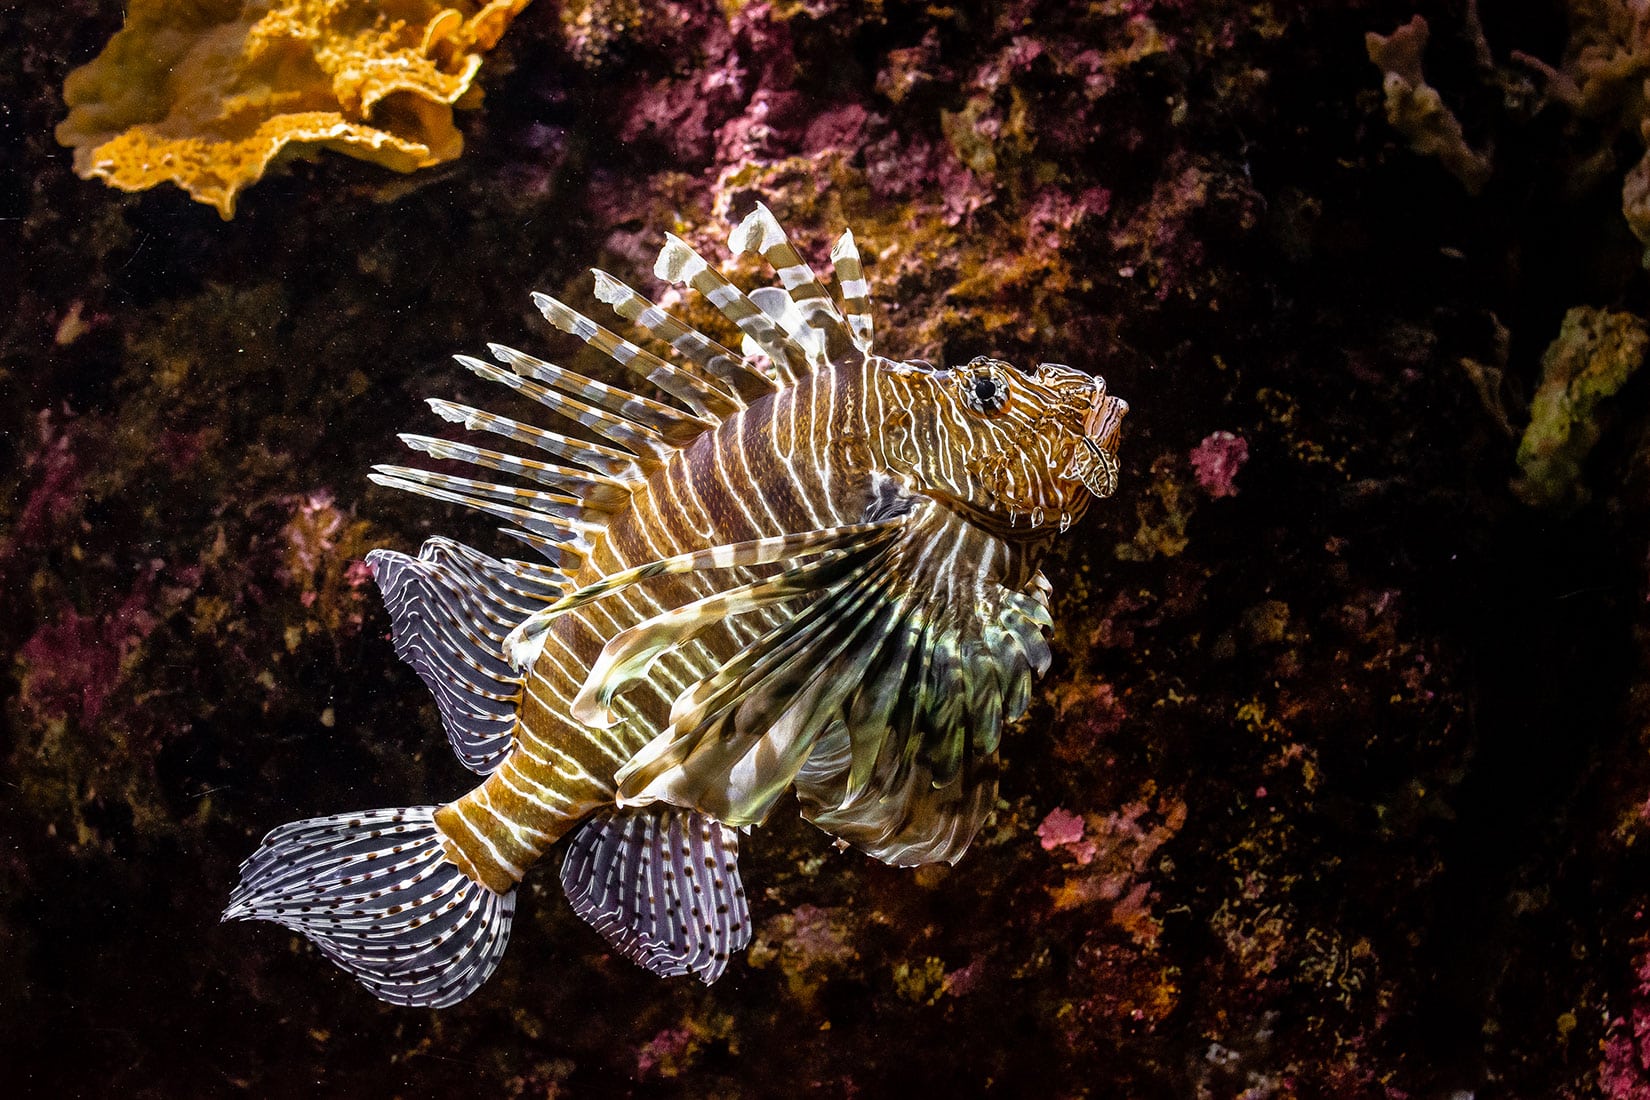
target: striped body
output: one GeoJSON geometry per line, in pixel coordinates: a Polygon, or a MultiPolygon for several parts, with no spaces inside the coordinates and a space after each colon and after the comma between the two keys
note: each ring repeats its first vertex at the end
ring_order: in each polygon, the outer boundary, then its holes
{"type": "Polygon", "coordinates": [[[533,296],[546,318],[657,388],[644,397],[497,344],[492,361],[456,356],[470,372],[551,411],[573,434],[436,398],[428,404],[441,419],[528,448],[526,455],[423,434],[401,437],[414,450],[506,476],[501,482],[400,466],[375,466],[373,481],[494,515],[549,564],[500,559],[440,537],[413,556],[381,549],[368,557],[393,620],[396,651],[432,690],[454,751],[484,781],[453,803],[311,819],[275,829],[245,864],[225,919],[266,919],[296,930],[386,1001],[440,1007],[470,995],[498,963],[510,930],[517,883],[569,832],[561,879],[568,901],[618,952],[660,974],[716,979],[751,934],[737,863],[739,829],[762,823],[787,791],[821,830],[887,863],[911,865],[960,859],[996,800],[999,739],[1050,662],[1048,584],[1036,567],[1051,539],[1115,486],[1118,425],[1127,408],[1098,378],[1052,363],[1024,372],[984,356],[949,371],[874,355],[868,283],[851,232],[834,246],[835,295],[816,276],[761,205],[732,232],[733,250],[762,255],[781,283],[744,293],[680,239],[668,236],[654,274],[701,294],[739,330],[740,353],[684,325],[613,277],[596,271],[596,294],[669,356],[624,339],[548,295],[533,296]]]}
{"type": "MultiPolygon", "coordinates": [[[[653,677],[620,701],[621,725],[596,732],[569,717],[570,705],[604,645],[619,631],[726,586],[723,578],[689,575],[657,579],[561,617],[523,686],[514,751],[484,783],[436,814],[457,863],[470,875],[502,893],[582,817],[616,801],[615,774],[665,727],[675,695],[705,677],[781,619],[784,611],[767,609],[724,621],[654,665],[653,677]]],[[[866,361],[812,372],[795,386],[762,399],[675,455],[633,497],[629,508],[609,522],[575,581],[581,587],[624,569],[698,549],[852,522],[864,513],[872,495],[872,475],[887,444],[881,433],[898,412],[870,380],[878,365],[866,361]]],[[[959,590],[1008,583],[1020,588],[1032,582],[1032,545],[1002,542],[957,523],[935,547],[937,574],[959,590]]]]}

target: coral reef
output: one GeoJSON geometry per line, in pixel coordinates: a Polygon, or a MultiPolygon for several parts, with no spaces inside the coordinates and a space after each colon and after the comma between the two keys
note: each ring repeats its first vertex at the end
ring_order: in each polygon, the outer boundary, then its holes
{"type": "MultiPolygon", "coordinates": [[[[144,3],[75,0],[0,7],[0,294],[0,653],[0,785],[0,1080],[11,1094],[870,1096],[928,1094],[1387,1100],[1458,1095],[1567,1098],[1650,1095],[1650,391],[1645,382],[1645,244],[1623,217],[1623,178],[1644,150],[1644,4],[1636,0],[1476,6],[1432,0],[1010,0],[570,0],[529,5],[144,3]],[[523,892],[509,958],[479,995],[439,1015],[381,1006],[280,930],[217,923],[238,862],[271,826],[338,808],[443,801],[468,787],[419,680],[395,659],[362,554],[443,533],[503,551],[492,525],[371,487],[366,469],[398,454],[397,431],[440,431],[421,398],[485,396],[447,357],[500,339],[578,369],[607,369],[546,329],[526,296],[537,288],[589,306],[588,263],[676,304],[647,274],[666,230],[721,252],[730,222],[762,199],[821,266],[844,223],[864,248],[883,349],[949,363],[983,353],[1094,369],[1131,403],[1119,493],[1070,532],[1051,561],[1057,660],[1006,747],[999,803],[961,863],[909,872],[836,851],[786,803],[741,846],[756,938],[715,987],[655,979],[609,953],[542,874],[523,892]],[[465,156],[403,179],[297,140],[229,222],[198,213],[174,187],[129,193],[85,184],[53,137],[66,78],[113,42],[65,127],[105,143],[137,124],[150,140],[248,140],[299,95],[324,114],[404,141],[465,156]],[[330,50],[406,58],[425,86],[360,102],[369,72],[270,37],[269,69],[238,67],[260,18],[337,13],[330,50]],[[511,31],[475,71],[507,13],[511,31]]],[[[224,172],[212,202],[227,209],[248,177],[224,172]]]]}
{"type": "Polygon", "coordinates": [[[1530,421],[1522,436],[1516,457],[1522,474],[1513,484],[1513,491],[1530,504],[1541,506],[1572,505],[1585,496],[1581,465],[1603,434],[1599,421],[1605,402],[1616,395],[1642,364],[1650,335],[1644,320],[1633,314],[1578,307],[1566,312],[1560,332],[1542,357],[1540,384],[1531,402],[1530,421]]]}
{"type": "Polygon", "coordinates": [[[58,141],[75,149],[76,173],[131,192],[170,181],[230,219],[240,192],[263,176],[275,158],[313,148],[337,151],[405,173],[458,157],[463,143],[450,109],[476,98],[473,88],[482,57],[528,0],[457,0],[457,7],[432,0],[387,5],[351,0],[134,0],[123,27],[93,61],[69,74],[63,87],[70,114],[56,127],[58,141]]]}
{"type": "Polygon", "coordinates": [[[1365,38],[1369,58],[1382,70],[1387,121],[1407,139],[1411,149],[1419,155],[1435,157],[1473,196],[1481,192],[1492,174],[1491,159],[1468,146],[1459,119],[1444,103],[1438,91],[1426,82],[1422,64],[1429,33],[1427,21],[1418,15],[1386,37],[1371,31],[1365,38]]]}
{"type": "MultiPolygon", "coordinates": [[[[1514,53],[1515,58],[1545,78],[1546,94],[1587,124],[1593,149],[1576,161],[1573,173],[1578,186],[1586,186],[1615,168],[1615,146],[1622,134],[1630,134],[1641,143],[1650,144],[1650,99],[1646,92],[1646,78],[1650,71],[1650,8],[1637,0],[1569,0],[1564,6],[1569,16],[1570,34],[1560,65],[1555,66],[1527,53],[1514,53]]],[[[1622,185],[1622,209],[1630,228],[1646,248],[1646,262],[1650,264],[1650,154],[1649,150],[1625,175],[1622,185]]]]}
{"type": "Polygon", "coordinates": [[[1234,480],[1248,460],[1248,444],[1242,437],[1228,431],[1217,431],[1208,436],[1191,452],[1190,459],[1199,487],[1212,498],[1235,496],[1238,490],[1234,480]]]}

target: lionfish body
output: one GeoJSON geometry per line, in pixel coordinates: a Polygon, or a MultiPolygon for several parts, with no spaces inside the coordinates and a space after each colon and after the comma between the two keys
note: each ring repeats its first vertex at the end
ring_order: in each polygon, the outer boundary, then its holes
{"type": "Polygon", "coordinates": [[[468,995],[493,971],[508,937],[516,887],[530,867],[571,831],[561,879],[570,903],[623,954],[658,973],[715,980],[751,933],[738,871],[736,830],[763,821],[785,790],[795,790],[805,817],[835,837],[898,866],[960,859],[993,803],[1001,726],[1021,714],[1049,660],[1047,588],[1037,565],[1051,538],[1115,485],[1117,428],[1128,407],[1093,376],[1050,363],[1024,374],[989,358],[950,371],[876,356],[865,281],[851,233],[832,250],[838,296],[817,279],[761,205],[733,232],[733,249],[759,253],[777,269],[782,286],[743,293],[676,237],[664,247],[655,273],[707,296],[741,331],[738,353],[684,325],[601,271],[596,295],[673,354],[664,360],[543,294],[534,298],[548,319],[647,379],[672,401],[647,399],[494,344],[498,366],[460,355],[460,363],[579,424],[600,443],[437,399],[430,404],[445,419],[528,446],[534,458],[415,434],[402,437],[415,450],[514,476],[524,487],[401,467],[377,467],[375,481],[498,515],[549,564],[496,559],[446,539],[431,539],[416,558],[381,549],[368,557],[394,619],[396,648],[432,689],[459,758],[487,779],[454,803],[299,821],[273,831],[247,862],[225,918],[268,918],[301,932],[380,997],[401,1004],[448,1005],[468,995]]]}

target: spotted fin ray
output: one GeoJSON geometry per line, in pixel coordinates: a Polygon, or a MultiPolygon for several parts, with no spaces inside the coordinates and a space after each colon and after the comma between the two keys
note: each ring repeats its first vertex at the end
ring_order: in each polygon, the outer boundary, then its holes
{"type": "Polygon", "coordinates": [[[262,919],[297,931],[381,999],[400,1005],[443,1007],[467,998],[491,975],[507,945],[515,907],[515,890],[500,894],[467,877],[446,857],[431,805],[315,818],[290,823],[271,831],[241,867],[240,878],[222,920],[262,919]]]}
{"type": "Polygon", "coordinates": [[[737,866],[738,846],[736,832],[699,813],[652,808],[639,812],[602,812],[582,825],[568,847],[561,874],[564,891],[575,912],[601,933],[618,953],[663,977],[691,974],[710,985],[722,975],[732,954],[743,949],[750,940],[749,914],[737,866]]]}
{"type": "Polygon", "coordinates": [[[416,559],[391,550],[376,549],[366,557],[392,619],[392,639],[397,655],[414,669],[434,695],[448,737],[462,764],[482,774],[492,771],[510,751],[521,680],[503,657],[502,642],[510,630],[531,613],[561,595],[569,585],[558,573],[523,563],[500,561],[455,541],[439,537],[427,540],[416,559]]]}

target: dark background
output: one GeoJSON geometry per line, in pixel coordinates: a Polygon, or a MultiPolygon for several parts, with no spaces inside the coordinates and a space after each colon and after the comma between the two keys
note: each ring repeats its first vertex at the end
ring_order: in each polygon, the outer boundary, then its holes
{"type": "Polygon", "coordinates": [[[912,1095],[1247,1097],[1650,1096],[1646,844],[1650,819],[1646,585],[1650,404],[1642,377],[1602,407],[1599,440],[1561,507],[1534,507],[1510,489],[1527,400],[1568,309],[1645,310],[1642,250],[1622,214],[1621,180],[1644,150],[1636,77],[1650,47],[1623,2],[1494,3],[1477,22],[1463,3],[1116,0],[1099,3],[534,3],[487,58],[461,159],[409,178],[333,154],[287,166],[246,192],[232,222],[169,187],[131,196],[76,178],[53,136],[64,77],[121,26],[121,4],[67,0],[0,9],[0,676],[0,1080],[11,1095],[912,1095]],[[408,550],[437,530],[501,551],[487,525],[367,484],[370,463],[400,460],[395,431],[431,431],[427,394],[501,404],[446,360],[494,340],[568,358],[526,297],[539,288],[588,305],[592,262],[651,289],[651,252],[669,229],[711,246],[760,197],[816,257],[851,223],[869,260],[884,352],[953,362],[980,353],[1081,364],[1130,401],[1122,489],[1063,540],[1052,562],[1059,659],[1007,754],[998,815],[958,867],[908,873],[837,853],[786,804],[743,845],[757,942],[716,987],[659,981],[612,955],[563,905],[549,867],[530,878],[505,963],[475,998],[439,1014],[380,1005],[298,939],[271,925],[217,924],[238,863],[268,828],[305,815],[453,799],[474,781],[450,757],[425,690],[389,649],[387,617],[351,563],[378,544],[408,550]],[[1388,34],[1419,10],[1431,25],[1425,73],[1493,170],[1477,196],[1388,125],[1365,33],[1388,34]],[[1621,32],[1619,97],[1578,111],[1517,50],[1563,70],[1584,38],[1621,32]],[[1192,461],[1219,430],[1242,437],[1248,460],[1229,484],[1192,461]],[[1083,842],[1044,849],[1037,831],[1054,811],[1085,815],[1083,842]],[[1482,398],[1462,364],[1503,358],[1507,396],[1482,398]]]}

